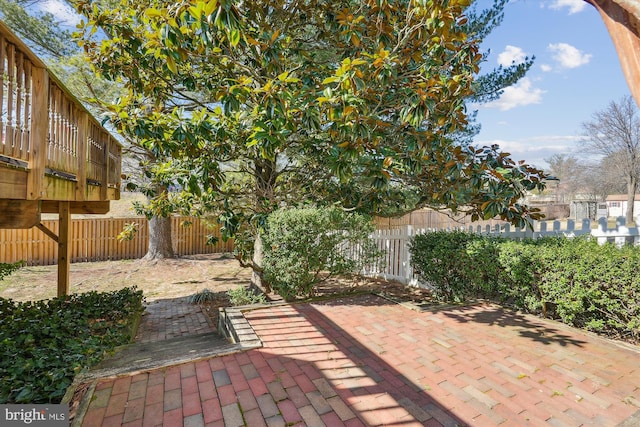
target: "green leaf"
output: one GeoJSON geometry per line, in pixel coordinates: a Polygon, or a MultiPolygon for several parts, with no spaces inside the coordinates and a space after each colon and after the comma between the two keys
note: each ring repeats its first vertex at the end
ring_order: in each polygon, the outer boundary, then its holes
{"type": "Polygon", "coordinates": [[[325,85],[330,83],[339,82],[340,80],[340,78],[336,76],[332,76],[325,78],[322,83],[323,84],[325,85]]]}
{"type": "Polygon", "coordinates": [[[145,16],[150,18],[155,17],[162,17],[163,15],[162,11],[159,10],[154,8],[149,8],[145,10],[144,14],[145,16]]]}
{"type": "Polygon", "coordinates": [[[289,74],[288,71],[282,72],[284,73],[279,74],[277,78],[281,81],[283,82],[287,80],[289,74]]]}
{"type": "Polygon", "coordinates": [[[31,387],[25,386],[27,387],[22,388],[21,390],[15,398],[15,401],[19,403],[27,403],[32,401],[33,397],[33,391],[31,387]]]}
{"type": "Polygon", "coordinates": [[[204,7],[204,13],[208,16],[212,14],[218,5],[218,1],[216,0],[209,0],[204,7]]]}
{"type": "Polygon", "coordinates": [[[232,46],[237,46],[240,41],[241,37],[241,33],[239,29],[235,28],[231,28],[228,32],[229,35],[229,39],[232,46]]]}
{"type": "Polygon", "coordinates": [[[187,9],[189,13],[196,21],[200,21],[202,19],[204,3],[201,1],[197,1],[199,2],[196,2],[195,6],[191,6],[187,9]]]}
{"type": "Polygon", "coordinates": [[[178,72],[175,60],[170,56],[167,56],[166,59],[166,63],[168,68],[172,73],[177,74],[178,72]]]}

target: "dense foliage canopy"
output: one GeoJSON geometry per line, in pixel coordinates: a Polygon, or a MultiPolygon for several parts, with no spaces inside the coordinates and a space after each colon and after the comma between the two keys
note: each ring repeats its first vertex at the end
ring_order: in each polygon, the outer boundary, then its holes
{"type": "Polygon", "coordinates": [[[542,187],[543,173],[521,162],[517,164],[496,147],[476,148],[454,137],[468,128],[465,99],[488,97],[497,90],[476,77],[483,58],[478,49],[480,31],[464,16],[471,0],[326,1],[314,0],[236,2],[231,0],[183,1],[148,0],[132,2],[125,0],[100,8],[99,3],[80,0],[75,5],[85,18],[78,38],[98,74],[125,86],[127,93],[111,109],[115,125],[167,161],[156,163],[150,176],[178,190],[157,198],[149,208],[157,212],[180,209],[193,211],[216,209],[227,235],[236,235],[245,224],[262,225],[266,214],[279,207],[305,203],[341,203],[344,208],[366,212],[407,210],[425,206],[462,210],[477,218],[499,216],[520,226],[538,214],[517,203],[526,191],[542,187]]]}

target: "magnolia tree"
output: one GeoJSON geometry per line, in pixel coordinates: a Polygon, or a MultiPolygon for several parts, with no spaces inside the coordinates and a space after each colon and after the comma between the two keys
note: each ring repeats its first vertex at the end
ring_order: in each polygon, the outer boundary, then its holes
{"type": "Polygon", "coordinates": [[[77,36],[97,74],[124,85],[128,93],[110,107],[114,125],[166,161],[155,164],[153,174],[174,189],[148,206],[152,211],[178,207],[192,213],[217,212],[224,237],[235,237],[242,261],[251,263],[259,281],[261,268],[259,231],[270,211],[311,201],[319,205],[339,202],[344,209],[373,213],[385,209],[446,208],[466,212],[474,218],[500,217],[520,226],[540,214],[517,202],[527,191],[542,188],[543,173],[522,162],[516,163],[494,146],[477,148],[453,137],[469,129],[464,100],[492,89],[476,79],[483,56],[465,13],[470,0],[430,1],[385,1],[309,0],[240,2],[224,0],[170,2],[159,0],[125,1],[102,8],[96,2],[76,1],[77,10],[85,16],[77,36]]]}

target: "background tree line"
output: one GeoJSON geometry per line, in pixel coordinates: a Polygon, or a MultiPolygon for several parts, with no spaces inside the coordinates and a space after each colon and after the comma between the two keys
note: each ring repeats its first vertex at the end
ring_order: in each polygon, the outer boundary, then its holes
{"type": "Polygon", "coordinates": [[[640,117],[636,103],[630,95],[616,101],[612,101],[605,108],[594,113],[590,120],[584,122],[581,130],[584,138],[581,142],[582,151],[578,153],[557,154],[545,159],[549,166],[547,170],[555,179],[548,185],[548,192],[556,196],[556,202],[569,203],[579,195],[588,197],[592,200],[601,201],[611,194],[627,194],[627,209],[625,213],[627,223],[634,222],[634,198],[638,190],[638,183],[640,179],[640,117]]]}

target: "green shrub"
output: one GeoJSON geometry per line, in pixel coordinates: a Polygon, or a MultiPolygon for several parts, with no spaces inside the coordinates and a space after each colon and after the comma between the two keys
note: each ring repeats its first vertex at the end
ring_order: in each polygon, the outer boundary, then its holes
{"type": "Polygon", "coordinates": [[[515,241],[507,240],[501,241],[498,247],[498,263],[501,269],[498,281],[500,299],[502,303],[506,303],[531,313],[546,313],[546,304],[547,298],[542,287],[542,276],[551,266],[547,259],[568,239],[555,237],[547,237],[538,239],[525,239],[521,241],[515,241]]]}
{"type": "Polygon", "coordinates": [[[259,294],[250,289],[246,287],[237,287],[226,292],[230,300],[231,306],[239,306],[257,304],[263,304],[267,303],[266,297],[260,293],[259,294]]]}
{"type": "Polygon", "coordinates": [[[26,263],[23,261],[17,261],[19,262],[11,263],[0,263],[0,280],[3,280],[4,278],[25,265],[26,263]]]}
{"type": "Polygon", "coordinates": [[[335,275],[344,275],[358,272],[366,265],[374,263],[380,254],[369,235],[373,230],[373,225],[368,218],[336,208],[298,208],[278,210],[269,216],[266,231],[263,237],[265,251],[264,262],[264,277],[280,295],[289,300],[302,296],[313,296],[315,284],[335,275]]]}
{"type": "Polygon", "coordinates": [[[626,246],[619,248],[612,244],[600,245],[586,238],[549,237],[535,240],[511,241],[484,237],[462,232],[436,232],[415,236],[410,245],[414,267],[420,279],[433,285],[436,296],[452,301],[488,296],[526,311],[558,319],[570,325],[632,340],[640,340],[640,276],[637,272],[640,264],[640,247],[626,246]]]}
{"type": "Polygon", "coordinates": [[[466,266],[465,275],[468,279],[472,295],[481,298],[494,298],[499,297],[499,288],[500,278],[502,274],[502,267],[499,263],[499,246],[503,241],[499,239],[476,235],[476,237],[468,242],[466,246],[466,255],[468,259],[466,266]]]}
{"type": "Polygon", "coordinates": [[[212,291],[206,288],[201,291],[197,293],[190,295],[187,299],[188,303],[193,304],[200,304],[217,300],[220,296],[220,294],[212,291]]]}
{"type": "Polygon", "coordinates": [[[418,274],[419,279],[432,285],[435,298],[451,301],[462,301],[469,298],[493,296],[496,292],[496,281],[499,270],[496,258],[497,252],[496,241],[477,234],[461,231],[438,231],[414,236],[409,245],[414,269],[418,274]]]}
{"type": "Polygon", "coordinates": [[[546,299],[554,305],[555,313],[563,322],[579,327],[640,340],[640,276],[637,269],[640,264],[640,247],[626,246],[619,248],[612,244],[599,245],[594,241],[583,239],[573,239],[556,248],[546,258],[548,268],[543,272],[541,286],[546,299]]]}
{"type": "Polygon", "coordinates": [[[76,374],[100,361],[106,352],[110,352],[117,346],[129,342],[132,337],[134,323],[142,309],[142,292],[129,287],[118,291],[107,293],[91,292],[33,302],[16,302],[0,297],[0,403],[59,403],[76,374]]]}

